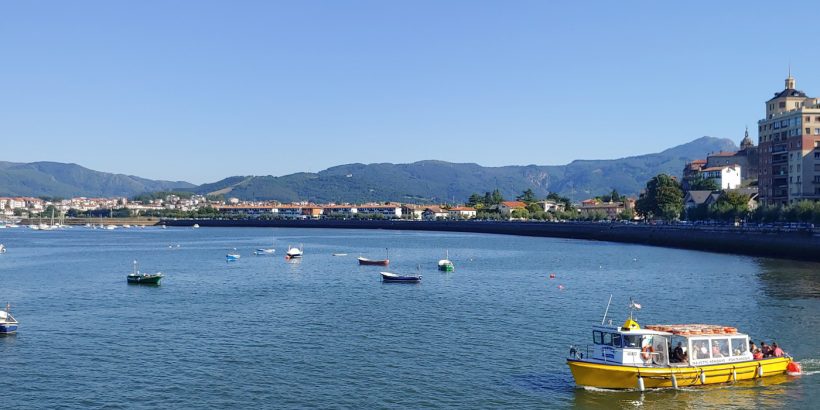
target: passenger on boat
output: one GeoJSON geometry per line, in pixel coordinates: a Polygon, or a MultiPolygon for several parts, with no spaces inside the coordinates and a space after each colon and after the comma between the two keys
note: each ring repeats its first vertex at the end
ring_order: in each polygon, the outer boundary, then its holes
{"type": "Polygon", "coordinates": [[[759,360],[763,359],[763,355],[761,351],[759,351],[761,350],[756,348],[754,351],[753,355],[753,359],[755,360],[759,360]]]}
{"type": "Polygon", "coordinates": [[[680,363],[688,362],[687,361],[687,356],[682,347],[682,342],[678,342],[677,346],[674,349],[672,355],[673,362],[680,363]]]}
{"type": "Polygon", "coordinates": [[[697,343],[697,345],[695,349],[696,351],[696,359],[704,359],[709,358],[709,354],[706,342],[699,342],[701,343],[697,343]]]}
{"type": "Polygon", "coordinates": [[[765,341],[761,341],[761,352],[765,358],[772,356],[772,350],[770,346],[765,343],[765,341]]]}
{"type": "Polygon", "coordinates": [[[749,352],[753,352],[758,349],[757,348],[757,347],[751,339],[749,341],[749,352]]]}
{"type": "Polygon", "coordinates": [[[772,345],[773,349],[772,350],[772,355],[775,357],[782,357],[784,354],[783,350],[780,348],[776,342],[775,341],[772,345]]]}
{"type": "Polygon", "coordinates": [[[720,348],[717,342],[713,342],[712,351],[712,357],[714,358],[718,358],[723,357],[725,356],[721,353],[720,348]]]}

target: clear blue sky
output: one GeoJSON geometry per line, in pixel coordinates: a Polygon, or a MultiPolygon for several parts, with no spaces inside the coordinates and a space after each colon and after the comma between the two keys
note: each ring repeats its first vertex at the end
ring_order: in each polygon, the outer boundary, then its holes
{"type": "Polygon", "coordinates": [[[45,160],[76,163],[96,170],[202,183],[233,175],[281,175],[355,162],[411,162],[428,158],[485,165],[564,164],[574,159],[605,159],[654,152],[706,135],[740,140],[747,124],[756,142],[756,121],[763,116],[764,102],[782,88],[789,61],[799,88],[814,96],[820,94],[819,59],[813,26],[800,16],[820,16],[820,2],[789,2],[793,12],[774,2],[549,1],[188,1],[5,1],[0,6],[0,160],[22,162],[45,160]]]}

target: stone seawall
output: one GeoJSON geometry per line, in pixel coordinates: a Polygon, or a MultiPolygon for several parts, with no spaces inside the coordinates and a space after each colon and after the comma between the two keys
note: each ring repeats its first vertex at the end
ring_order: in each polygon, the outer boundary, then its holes
{"type": "Polygon", "coordinates": [[[191,226],[196,223],[203,227],[272,227],[307,228],[375,229],[464,232],[564,238],[618,242],[754,256],[804,260],[820,261],[820,235],[809,229],[766,229],[731,227],[677,226],[585,223],[463,221],[401,221],[335,220],[163,220],[167,226],[191,226]]]}

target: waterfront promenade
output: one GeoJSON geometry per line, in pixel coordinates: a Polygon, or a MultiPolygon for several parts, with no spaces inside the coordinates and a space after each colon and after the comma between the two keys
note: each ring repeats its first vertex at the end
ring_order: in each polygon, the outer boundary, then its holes
{"type": "Polygon", "coordinates": [[[820,233],[815,229],[783,226],[761,227],[710,226],[702,225],[667,225],[573,222],[483,221],[422,221],[388,220],[249,220],[162,220],[167,226],[191,226],[196,223],[203,227],[262,227],[307,228],[374,229],[465,232],[607,241],[755,256],[801,260],[820,261],[820,233]]]}

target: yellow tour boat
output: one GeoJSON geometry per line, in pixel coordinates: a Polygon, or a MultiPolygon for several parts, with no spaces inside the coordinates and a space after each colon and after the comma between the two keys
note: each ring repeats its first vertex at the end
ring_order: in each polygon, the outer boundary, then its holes
{"type": "MultiPolygon", "coordinates": [[[[631,389],[674,388],[727,383],[789,373],[800,373],[800,366],[788,354],[756,360],[749,350],[749,337],[728,326],[697,324],[651,325],[642,328],[630,315],[622,326],[607,324],[595,325],[592,329],[592,343],[583,347],[572,346],[567,363],[578,386],[615,389],[631,389]]],[[[629,306],[634,310],[641,307],[632,301],[629,306]]]]}

